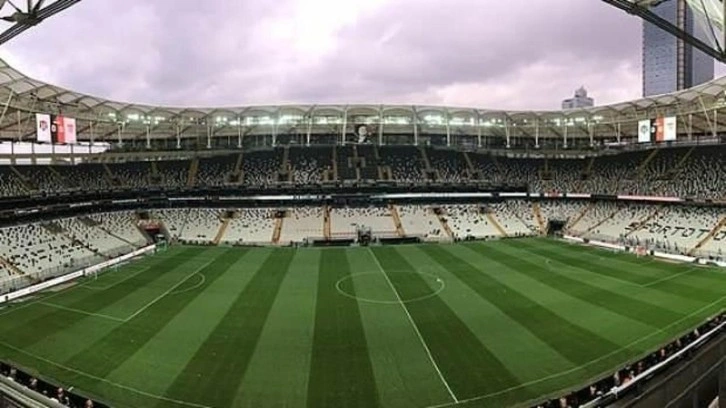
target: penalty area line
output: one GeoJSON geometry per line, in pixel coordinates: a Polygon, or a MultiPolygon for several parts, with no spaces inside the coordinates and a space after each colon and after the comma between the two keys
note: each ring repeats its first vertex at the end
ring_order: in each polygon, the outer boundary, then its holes
{"type": "Polygon", "coordinates": [[[388,284],[396,297],[397,301],[401,306],[421,343],[432,365],[435,369],[439,377],[455,404],[459,404],[459,400],[455,395],[434,359],[432,354],[427,344],[423,338],[418,327],[409,312],[398,291],[390,279],[373,251],[368,246],[368,250],[378,268],[385,278],[388,284]]]}
{"type": "Polygon", "coordinates": [[[38,302],[38,304],[43,305],[61,310],[72,312],[89,316],[101,318],[118,322],[124,323],[125,321],[124,319],[107,315],[90,312],[79,309],[77,309],[43,301],[38,302]]]}
{"type": "Polygon", "coordinates": [[[59,368],[94,380],[102,382],[126,391],[158,400],[174,403],[180,405],[197,408],[213,408],[208,406],[200,404],[175,399],[154,394],[140,390],[118,383],[109,380],[105,378],[94,375],[56,362],[14,346],[4,341],[0,341],[0,345],[1,345],[18,353],[23,354],[37,360],[59,368]]]}
{"type": "Polygon", "coordinates": [[[640,285],[643,287],[648,287],[673,279],[692,272],[698,269],[698,267],[692,267],[682,272],[678,273],[650,282],[646,284],[640,285]]]}
{"type": "Polygon", "coordinates": [[[200,271],[210,265],[216,259],[212,258],[210,261],[204,264],[195,270],[191,273],[187,275],[181,280],[168,289],[148,303],[142,307],[125,319],[124,322],[128,322],[153,305],[168,295],[192,277],[200,273],[200,271]]]}

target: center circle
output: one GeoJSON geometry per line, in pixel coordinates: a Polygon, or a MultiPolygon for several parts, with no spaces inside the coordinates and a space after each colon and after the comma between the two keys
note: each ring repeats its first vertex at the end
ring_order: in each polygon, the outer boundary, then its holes
{"type": "Polygon", "coordinates": [[[425,300],[436,296],[445,289],[445,282],[439,276],[423,272],[386,272],[386,276],[381,272],[364,272],[348,275],[338,280],[335,285],[337,291],[343,296],[363,302],[379,304],[387,304],[410,303],[425,300]],[[406,275],[415,276],[426,281],[427,286],[406,297],[400,291],[394,292],[393,281],[389,281],[388,275],[406,275]],[[397,296],[397,292],[400,297],[400,301],[397,296]]]}

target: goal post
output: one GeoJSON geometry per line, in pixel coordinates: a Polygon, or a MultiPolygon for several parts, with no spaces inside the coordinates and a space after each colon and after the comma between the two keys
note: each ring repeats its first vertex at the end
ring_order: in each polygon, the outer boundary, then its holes
{"type": "Polygon", "coordinates": [[[635,255],[638,257],[642,257],[647,255],[647,249],[643,246],[636,246],[634,249],[635,255]]]}

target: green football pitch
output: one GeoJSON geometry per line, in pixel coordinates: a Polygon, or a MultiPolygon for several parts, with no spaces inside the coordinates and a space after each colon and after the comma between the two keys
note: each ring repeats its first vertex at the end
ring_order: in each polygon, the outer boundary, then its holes
{"type": "Polygon", "coordinates": [[[115,406],[132,407],[493,407],[523,405],[585,385],[640,357],[721,311],[726,301],[726,273],[716,269],[667,263],[543,239],[530,238],[481,243],[326,249],[176,247],[61,290],[52,291],[0,310],[0,358],[115,406]]]}

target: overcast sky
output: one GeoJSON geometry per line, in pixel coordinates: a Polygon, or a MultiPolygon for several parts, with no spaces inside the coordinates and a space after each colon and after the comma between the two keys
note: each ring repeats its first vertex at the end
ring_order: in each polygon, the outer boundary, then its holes
{"type": "Polygon", "coordinates": [[[154,0],[86,0],[23,34],[0,50],[0,57],[30,76],[82,92],[123,101],[179,106],[216,106],[294,103],[384,103],[427,104],[504,109],[555,109],[582,84],[600,105],[639,97],[641,93],[641,21],[597,0],[154,0]]]}

